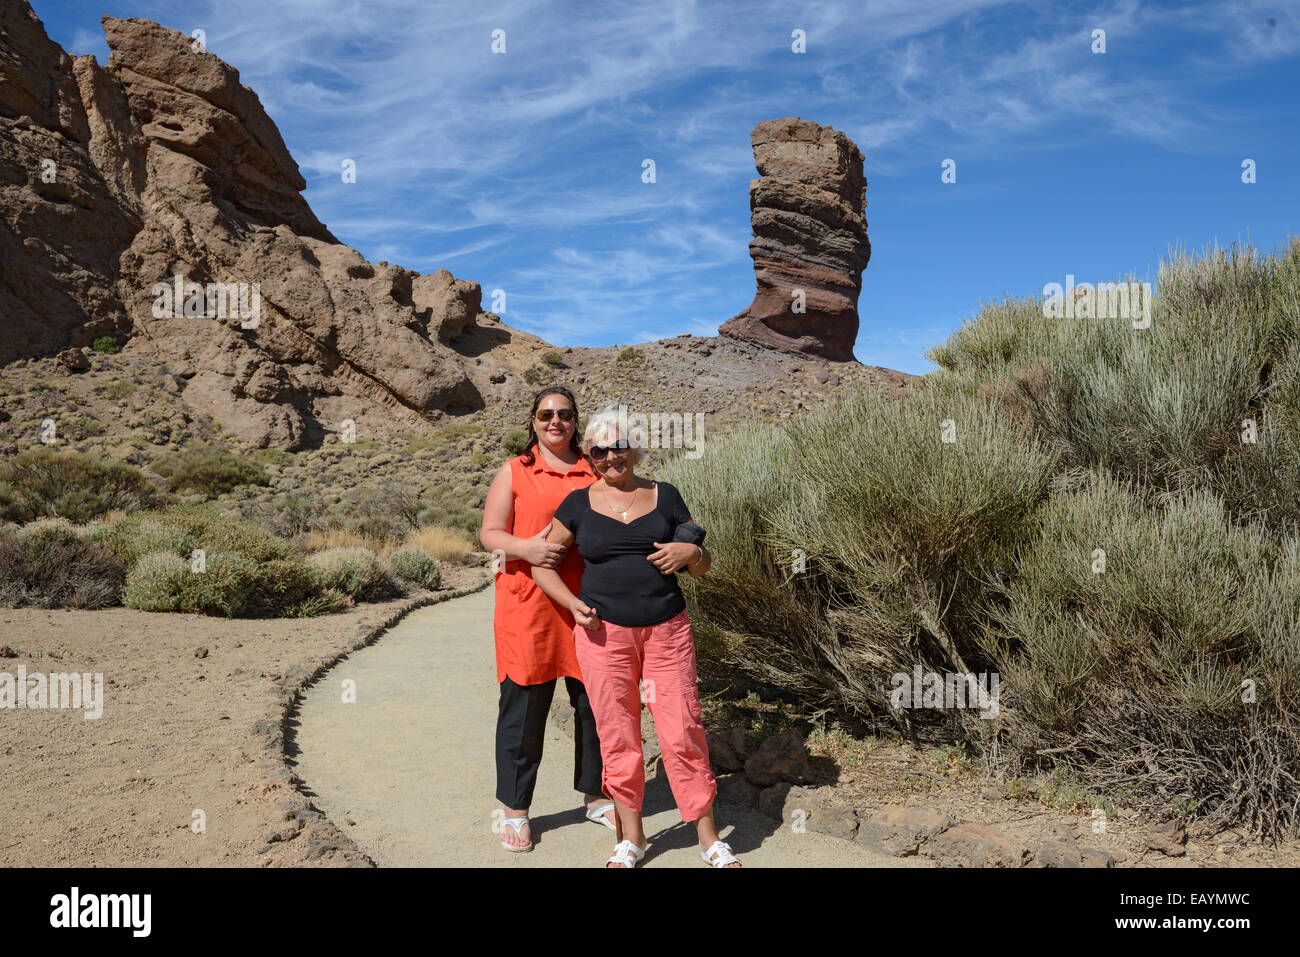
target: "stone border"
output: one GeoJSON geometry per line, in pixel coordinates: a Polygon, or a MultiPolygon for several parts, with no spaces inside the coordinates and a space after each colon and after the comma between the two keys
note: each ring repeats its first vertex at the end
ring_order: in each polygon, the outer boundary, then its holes
{"type": "Polygon", "coordinates": [[[290,726],[305,692],[350,654],[375,643],[382,635],[406,616],[417,609],[473,594],[493,584],[494,578],[489,575],[482,583],[441,594],[428,592],[403,601],[379,623],[361,627],[348,645],[309,673],[305,669],[294,667],[287,670],[284,678],[277,682],[284,691],[280,699],[281,713],[278,719],[260,719],[254,725],[254,733],[263,744],[263,768],[273,783],[288,787],[287,795],[275,803],[276,809],[282,813],[286,826],[268,836],[267,848],[260,853],[266,854],[281,842],[296,839],[305,841],[305,850],[294,864],[340,864],[353,867],[376,867],[375,862],[366,854],[321,811],[301,789],[305,783],[289,766],[285,746],[295,741],[295,735],[290,726]]]}

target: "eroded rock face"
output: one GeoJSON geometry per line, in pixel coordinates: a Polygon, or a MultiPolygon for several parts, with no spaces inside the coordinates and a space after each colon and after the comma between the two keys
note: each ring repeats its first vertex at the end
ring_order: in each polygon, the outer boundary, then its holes
{"type": "Polygon", "coordinates": [[[870,252],[865,215],[865,184],[862,153],[848,137],[830,127],[792,117],[759,122],[751,136],[759,178],[750,182],[753,235],[749,250],[754,261],[757,287],[752,304],[720,327],[720,333],[776,349],[839,361],[851,361],[858,328],[857,301],[870,252]]]}
{"type": "Polygon", "coordinates": [[[128,339],[126,350],[149,353],[196,370],[185,386],[185,401],[243,441],[292,449],[316,444],[350,418],[361,433],[407,427],[484,405],[477,381],[488,383],[493,365],[472,359],[513,333],[481,311],[481,288],[441,270],[426,277],[397,266],[370,263],[330,234],[300,194],[306,184],[276,127],[236,70],[211,53],[195,49],[191,38],[147,20],[101,18],[111,53],[107,69],[88,56],[73,59],[52,43],[25,1],[5,0],[0,12],[0,362],[89,344],[99,335],[128,339]]]}

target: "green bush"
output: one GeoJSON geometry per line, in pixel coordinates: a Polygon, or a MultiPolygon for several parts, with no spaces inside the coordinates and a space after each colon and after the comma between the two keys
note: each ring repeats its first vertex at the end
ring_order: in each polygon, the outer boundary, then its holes
{"type": "Polygon", "coordinates": [[[194,538],[181,528],[151,518],[148,512],[116,522],[103,534],[103,539],[127,568],[133,567],[144,555],[166,551],[188,560],[196,544],[194,538]]]}
{"type": "Polygon", "coordinates": [[[123,605],[141,610],[193,612],[236,618],[251,612],[250,605],[256,589],[259,565],[239,554],[217,553],[206,555],[202,571],[197,570],[188,562],[170,552],[156,552],[141,558],[128,576],[122,595],[123,605]]]}
{"type": "Polygon", "coordinates": [[[115,353],[120,350],[115,340],[112,336],[100,336],[94,340],[91,347],[94,351],[102,353],[115,353]]]}
{"type": "Polygon", "coordinates": [[[393,552],[388,558],[389,571],[393,576],[428,590],[435,590],[440,587],[441,577],[437,562],[416,548],[404,548],[393,552]]]}
{"type": "Polygon", "coordinates": [[[562,354],[557,350],[552,349],[544,352],[541,357],[541,361],[545,364],[553,368],[559,368],[564,366],[564,359],[562,354]]]}
{"type": "Polygon", "coordinates": [[[644,354],[631,345],[620,350],[616,358],[616,362],[625,365],[640,365],[644,364],[646,360],[644,354]]]}
{"type": "Polygon", "coordinates": [[[13,461],[0,465],[0,518],[18,522],[28,522],[39,517],[58,516],[77,522],[88,521],[116,509],[135,511],[159,506],[165,500],[137,468],[123,463],[110,462],[76,452],[52,452],[48,450],[36,450],[19,454],[13,461]]]}
{"type": "Polygon", "coordinates": [[[1178,811],[1210,826],[1236,825],[1273,839],[1300,832],[1300,293],[1299,239],[1274,256],[1237,248],[1174,258],[1161,266],[1151,325],[1135,329],[1130,318],[1048,318],[1038,298],[990,304],[929,356],[940,366],[899,400],[857,395],[772,430],[719,438],[701,460],[676,458],[659,475],[679,487],[696,520],[709,529],[710,575],[684,583],[706,656],[722,657],[828,711],[896,724],[914,740],[964,741],[989,770],[1013,775],[1047,773],[1157,815],[1178,811]],[[1002,676],[998,720],[979,720],[976,710],[890,708],[891,677],[916,665],[937,673],[990,672],[1002,676]]]}
{"type": "Polygon", "coordinates": [[[140,557],[127,576],[121,599],[124,606],[144,611],[169,612],[181,610],[185,579],[191,574],[189,563],[173,552],[157,552],[140,557]]]}
{"type": "Polygon", "coordinates": [[[512,456],[521,455],[527,444],[529,435],[526,429],[517,428],[509,430],[502,436],[501,443],[503,448],[512,456]]]}
{"type": "Polygon", "coordinates": [[[235,455],[222,445],[204,445],[191,447],[164,457],[153,465],[154,471],[166,478],[174,492],[193,491],[212,499],[242,485],[268,486],[269,480],[263,468],[255,462],[235,455]]]}
{"type": "Polygon", "coordinates": [[[315,572],[318,587],[324,590],[333,589],[358,601],[374,600],[391,596],[400,590],[379,560],[367,550],[358,548],[337,548],[326,550],[309,556],[309,561],[315,572]]]}
{"type": "Polygon", "coordinates": [[[527,384],[534,386],[541,386],[549,380],[550,376],[550,372],[541,366],[537,365],[533,365],[526,369],[522,375],[522,377],[527,384]]]}

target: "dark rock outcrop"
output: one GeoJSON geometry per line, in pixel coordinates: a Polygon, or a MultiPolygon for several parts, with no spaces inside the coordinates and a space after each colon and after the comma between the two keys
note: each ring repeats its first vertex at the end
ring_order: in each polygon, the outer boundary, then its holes
{"type": "Polygon", "coordinates": [[[721,326],[720,333],[775,349],[838,361],[851,361],[858,328],[857,302],[870,250],[864,213],[866,186],[861,152],[848,137],[830,127],[792,117],[759,122],[751,134],[756,167],[762,177],[750,183],[753,238],[749,251],[754,261],[757,289],[751,305],[721,326]]]}

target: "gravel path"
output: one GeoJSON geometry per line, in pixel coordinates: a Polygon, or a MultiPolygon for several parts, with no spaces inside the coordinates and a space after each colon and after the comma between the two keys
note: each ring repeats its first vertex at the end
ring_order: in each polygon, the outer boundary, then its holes
{"type": "MultiPolygon", "coordinates": [[[[373,645],[349,655],[305,694],[296,717],[297,771],[315,804],[381,866],[599,866],[612,850],[614,834],[580,817],[581,796],[572,790],[573,741],[551,725],[533,806],[534,852],[519,855],[503,852],[493,831],[494,793],[493,737],[497,702],[492,633],[493,589],[412,612],[373,645]],[[342,701],[347,681],[355,682],[355,703],[342,701]]],[[[716,810],[721,833],[748,867],[925,866],[930,862],[877,857],[849,842],[810,832],[797,834],[754,811],[721,803],[716,810]]],[[[664,779],[647,784],[646,829],[652,845],[643,866],[703,866],[698,857],[694,827],[682,823],[664,779]]]]}

